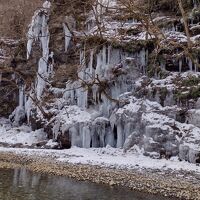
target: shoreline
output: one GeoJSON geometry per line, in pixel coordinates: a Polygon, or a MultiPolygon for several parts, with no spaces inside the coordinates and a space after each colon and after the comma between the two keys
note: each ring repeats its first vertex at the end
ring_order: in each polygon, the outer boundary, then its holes
{"type": "Polygon", "coordinates": [[[129,189],[147,193],[170,197],[174,197],[182,199],[187,199],[200,200],[200,182],[198,178],[191,177],[190,173],[186,179],[181,176],[185,173],[183,172],[170,172],[170,171],[163,173],[153,170],[149,170],[117,169],[95,165],[79,164],[64,163],[51,158],[47,155],[46,157],[37,157],[37,155],[28,155],[20,154],[12,152],[0,152],[0,168],[25,168],[30,170],[34,172],[62,176],[75,179],[79,181],[89,181],[100,184],[104,184],[110,186],[121,186],[129,188],[129,189]],[[179,174],[179,176],[175,175],[179,174]]]}

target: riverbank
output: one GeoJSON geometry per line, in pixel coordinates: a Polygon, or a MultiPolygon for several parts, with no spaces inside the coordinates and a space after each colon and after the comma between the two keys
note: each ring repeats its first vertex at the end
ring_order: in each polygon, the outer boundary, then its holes
{"type": "MultiPolygon", "coordinates": [[[[187,170],[186,163],[180,162],[179,170],[177,169],[167,168],[163,169],[158,167],[150,168],[139,166],[138,164],[130,162],[130,166],[116,165],[108,165],[106,161],[106,149],[104,153],[94,153],[98,149],[93,150],[88,150],[76,148],[69,150],[44,150],[22,149],[14,149],[0,148],[0,168],[15,168],[24,167],[35,172],[52,174],[61,176],[65,176],[79,180],[85,180],[108,185],[113,186],[115,185],[127,187],[134,190],[151,193],[152,194],[160,194],[164,196],[175,197],[182,199],[189,199],[200,200],[200,178],[199,167],[191,164],[192,165],[191,170],[187,170]],[[90,160],[91,154],[92,151],[94,156],[101,160],[101,164],[98,164],[90,160]],[[86,151],[90,152],[87,156],[88,158],[88,163],[83,161],[82,154],[78,154],[79,151],[84,154],[86,151]],[[73,159],[79,160],[81,162],[72,162],[73,159]]],[[[153,164],[159,166],[160,161],[151,159],[153,164]]],[[[112,155],[116,162],[121,156],[112,155]]],[[[165,161],[169,163],[173,161],[165,161]]]]}

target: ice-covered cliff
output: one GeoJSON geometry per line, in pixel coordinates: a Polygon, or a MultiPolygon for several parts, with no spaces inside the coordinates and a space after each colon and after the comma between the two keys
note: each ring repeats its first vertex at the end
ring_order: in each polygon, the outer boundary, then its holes
{"type": "Polygon", "coordinates": [[[86,148],[111,146],[118,148],[124,148],[125,152],[135,145],[144,150],[145,155],[157,158],[176,156],[183,160],[195,163],[200,163],[200,138],[199,113],[200,81],[198,49],[198,40],[199,2],[195,1],[190,3],[189,27],[191,34],[190,41],[193,45],[193,52],[187,52],[188,39],[184,29],[184,20],[180,14],[174,17],[173,15],[167,16],[164,12],[152,11],[152,18],[147,28],[146,25],[147,15],[133,12],[128,13],[128,8],[119,1],[110,0],[104,1],[99,0],[91,6],[84,7],[80,2],[80,7],[88,10],[82,17],[80,12],[80,18],[74,15],[73,10],[67,10],[66,14],[63,3],[46,1],[35,13],[28,31],[27,54],[27,59],[31,60],[32,55],[40,49],[41,55],[37,57],[37,73],[34,81],[25,93],[27,86],[22,83],[19,89],[19,105],[15,110],[11,117],[16,124],[20,124],[21,120],[27,117],[27,123],[35,129],[44,128],[49,138],[58,142],[62,148],[69,148],[75,146],[86,148]]]}

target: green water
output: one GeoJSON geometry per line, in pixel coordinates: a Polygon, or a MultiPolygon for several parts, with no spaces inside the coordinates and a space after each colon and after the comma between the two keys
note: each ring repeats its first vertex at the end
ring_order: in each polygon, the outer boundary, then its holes
{"type": "Polygon", "coordinates": [[[25,169],[5,170],[0,169],[0,200],[172,200],[172,198],[165,198],[134,192],[124,188],[113,188],[103,185],[95,184],[87,182],[81,182],[70,179],[64,177],[44,175],[40,174],[33,173],[25,169]]]}

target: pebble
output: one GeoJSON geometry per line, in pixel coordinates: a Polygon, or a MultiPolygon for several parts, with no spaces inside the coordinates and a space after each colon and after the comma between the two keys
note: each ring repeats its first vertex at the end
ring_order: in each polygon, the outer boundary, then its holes
{"type": "Polygon", "coordinates": [[[193,179],[183,178],[185,176],[176,176],[172,173],[161,174],[161,172],[157,172],[148,170],[144,171],[130,170],[121,170],[108,168],[97,166],[79,164],[75,164],[56,162],[51,158],[39,158],[35,156],[21,155],[16,154],[12,153],[0,153],[0,168],[15,168],[24,167],[32,171],[40,173],[44,173],[72,178],[82,181],[91,181],[97,183],[106,184],[112,187],[116,185],[130,188],[131,190],[135,190],[143,192],[147,192],[153,194],[158,194],[164,196],[173,197],[177,197],[181,199],[192,200],[200,200],[200,182],[193,179]]]}

